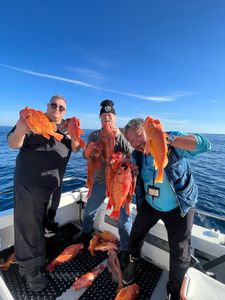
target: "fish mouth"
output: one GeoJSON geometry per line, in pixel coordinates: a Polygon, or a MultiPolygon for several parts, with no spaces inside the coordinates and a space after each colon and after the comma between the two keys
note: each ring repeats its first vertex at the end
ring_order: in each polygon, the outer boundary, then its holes
{"type": "Polygon", "coordinates": [[[128,169],[128,165],[126,163],[122,163],[121,166],[122,169],[127,170],[128,169]]]}

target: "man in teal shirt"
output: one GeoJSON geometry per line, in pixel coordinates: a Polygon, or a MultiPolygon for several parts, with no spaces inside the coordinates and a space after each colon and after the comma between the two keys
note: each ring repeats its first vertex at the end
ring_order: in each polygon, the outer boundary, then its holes
{"type": "Polygon", "coordinates": [[[125,136],[135,150],[133,154],[134,159],[139,168],[139,175],[137,181],[136,201],[140,205],[131,232],[129,242],[130,261],[123,273],[123,283],[128,284],[133,281],[135,272],[139,265],[139,260],[142,242],[150,229],[161,219],[164,223],[167,231],[170,250],[170,265],[169,280],[167,284],[168,299],[173,300],[179,300],[179,295],[182,282],[184,275],[190,264],[191,258],[191,232],[193,224],[194,212],[194,207],[197,201],[198,190],[188,163],[187,158],[192,158],[211,149],[211,144],[205,136],[198,134],[190,135],[176,131],[168,132],[168,142],[169,146],[168,157],[168,163],[164,170],[164,178],[163,183],[155,183],[157,172],[154,167],[152,155],[145,155],[144,152],[146,141],[146,135],[143,126],[143,119],[132,119],[125,127],[125,136]]]}

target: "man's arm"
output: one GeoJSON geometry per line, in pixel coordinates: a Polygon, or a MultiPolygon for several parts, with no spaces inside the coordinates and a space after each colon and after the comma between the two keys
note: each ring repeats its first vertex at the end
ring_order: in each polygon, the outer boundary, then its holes
{"type": "Polygon", "coordinates": [[[22,147],[26,134],[30,132],[30,130],[26,124],[25,119],[22,117],[21,116],[16,125],[16,126],[15,130],[13,132],[9,134],[8,139],[8,143],[10,147],[14,149],[18,149],[22,147]]]}
{"type": "Polygon", "coordinates": [[[120,130],[116,136],[116,140],[119,145],[120,145],[123,154],[130,156],[133,151],[134,150],[127,139],[124,136],[120,130]]]}
{"type": "Polygon", "coordinates": [[[173,141],[169,144],[172,146],[176,148],[179,148],[188,151],[192,151],[196,149],[197,142],[195,137],[192,135],[189,135],[185,136],[178,136],[174,137],[173,141]]]}
{"type": "Polygon", "coordinates": [[[79,142],[78,141],[74,141],[73,137],[72,139],[71,137],[71,148],[72,152],[79,152],[80,148],[81,148],[79,142]]]}
{"type": "Polygon", "coordinates": [[[177,131],[171,131],[168,138],[169,144],[175,148],[178,155],[182,156],[180,157],[192,158],[206,152],[210,151],[212,146],[210,142],[207,137],[201,134],[187,134],[177,131]]]}

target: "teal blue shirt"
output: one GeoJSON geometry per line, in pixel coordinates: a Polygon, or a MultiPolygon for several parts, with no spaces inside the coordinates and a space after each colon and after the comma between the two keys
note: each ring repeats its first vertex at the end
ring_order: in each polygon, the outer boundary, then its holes
{"type": "MultiPolygon", "coordinates": [[[[157,210],[166,212],[171,210],[177,207],[178,205],[176,198],[172,189],[166,173],[164,170],[164,178],[163,183],[158,183],[154,185],[160,189],[160,193],[159,197],[153,197],[147,194],[146,195],[146,199],[149,204],[157,210]]],[[[194,158],[198,155],[207,151],[211,149],[211,145],[207,138],[200,134],[194,134],[197,143],[195,150],[189,151],[178,148],[175,148],[175,150],[180,157],[190,158],[194,158]]],[[[153,185],[153,178],[156,178],[157,172],[153,167],[153,159],[151,155],[147,155],[149,156],[144,156],[141,174],[144,184],[146,192],[149,186],[153,185]]],[[[173,131],[169,133],[178,136],[184,136],[189,134],[176,131],[173,131]]]]}

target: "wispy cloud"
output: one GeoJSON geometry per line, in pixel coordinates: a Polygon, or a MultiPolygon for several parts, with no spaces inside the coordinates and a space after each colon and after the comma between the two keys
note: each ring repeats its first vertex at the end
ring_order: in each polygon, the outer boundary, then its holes
{"type": "Polygon", "coordinates": [[[93,79],[102,80],[103,78],[103,76],[98,72],[90,69],[82,68],[76,68],[68,67],[64,67],[64,69],[69,71],[74,72],[81,75],[82,76],[83,76],[93,79]]]}
{"type": "MultiPolygon", "coordinates": [[[[165,102],[174,101],[175,99],[184,95],[179,94],[178,96],[175,94],[171,96],[151,96],[128,92],[119,91],[111,89],[103,88],[81,81],[67,78],[59,76],[42,73],[26,69],[20,68],[13,66],[4,64],[0,64],[0,66],[6,68],[20,72],[34,76],[56,80],[57,80],[86,87],[94,89],[113,93],[130,97],[146,100],[158,102],[165,102]]],[[[185,96],[187,95],[186,93],[185,96]]]]}

